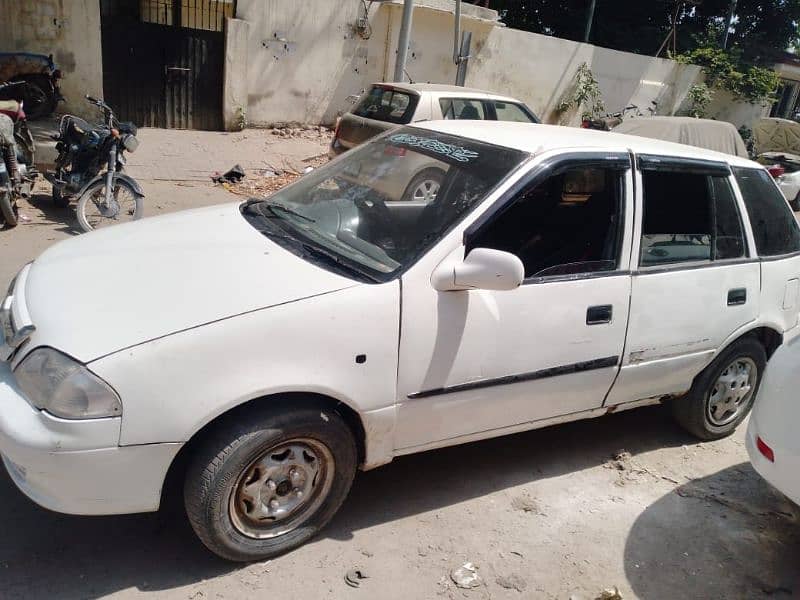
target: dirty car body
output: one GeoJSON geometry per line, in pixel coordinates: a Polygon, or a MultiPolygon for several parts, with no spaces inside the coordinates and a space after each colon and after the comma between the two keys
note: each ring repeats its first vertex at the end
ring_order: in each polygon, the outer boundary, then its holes
{"type": "Polygon", "coordinates": [[[516,123],[434,122],[390,131],[305,176],[268,199],[195,210],[122,225],[54,245],[19,273],[0,312],[5,337],[0,374],[0,452],[13,480],[31,499],[53,510],[84,515],[157,510],[169,469],[180,467],[188,516],[200,539],[215,553],[232,560],[251,560],[295,548],[324,526],[345,499],[356,468],[370,469],[407,454],[662,402],[672,402],[678,421],[703,440],[729,435],[750,411],[768,355],[797,334],[800,230],[765,169],[747,160],[679,145],[601,132],[516,123]],[[437,198],[423,205],[396,201],[370,183],[408,159],[433,161],[445,174],[437,198]]]}

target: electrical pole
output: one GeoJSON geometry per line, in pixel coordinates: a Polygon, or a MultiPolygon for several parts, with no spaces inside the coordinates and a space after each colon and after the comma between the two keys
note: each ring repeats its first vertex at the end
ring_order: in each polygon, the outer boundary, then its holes
{"type": "Polygon", "coordinates": [[[737,4],[737,0],[731,0],[728,18],[726,22],[726,27],[724,33],[722,45],[723,50],[727,48],[729,33],[733,20],[737,4]]]}
{"type": "Polygon", "coordinates": [[[596,0],[591,0],[587,15],[586,25],[585,30],[584,38],[584,42],[589,42],[592,27],[596,4],[596,0]]]}
{"type": "Polygon", "coordinates": [[[412,24],[413,8],[413,0],[404,0],[402,19],[399,35],[396,61],[393,81],[398,82],[404,81],[404,77],[407,54],[410,38],[412,24]]]}

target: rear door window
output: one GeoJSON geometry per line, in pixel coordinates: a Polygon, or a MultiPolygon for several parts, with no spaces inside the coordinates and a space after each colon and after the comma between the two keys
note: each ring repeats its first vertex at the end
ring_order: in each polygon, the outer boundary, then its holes
{"type": "Polygon", "coordinates": [[[498,101],[492,101],[493,108],[494,108],[497,120],[502,121],[525,122],[539,122],[536,118],[521,106],[515,103],[498,101]]]}
{"type": "Polygon", "coordinates": [[[405,124],[411,122],[418,100],[418,96],[398,90],[377,86],[373,86],[369,93],[364,96],[352,112],[358,116],[398,124],[405,124]]]}
{"type": "Polygon", "coordinates": [[[710,261],[740,258],[745,255],[745,245],[741,221],[730,184],[727,177],[668,170],[658,171],[642,170],[644,209],[642,228],[640,266],[665,265],[686,262],[710,261]]]}
{"type": "Polygon", "coordinates": [[[749,168],[734,167],[733,172],[743,197],[754,235],[756,248],[760,256],[777,256],[800,251],[800,228],[786,200],[775,185],[770,176],[765,170],[749,168]]]}
{"type": "Polygon", "coordinates": [[[487,119],[485,105],[479,100],[452,98],[441,98],[439,100],[442,113],[444,119],[467,120],[483,120],[487,119]]]}

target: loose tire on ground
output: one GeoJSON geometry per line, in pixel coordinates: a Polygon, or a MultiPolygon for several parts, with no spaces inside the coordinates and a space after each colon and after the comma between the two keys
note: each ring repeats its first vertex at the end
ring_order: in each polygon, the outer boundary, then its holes
{"type": "Polygon", "coordinates": [[[674,400],[672,404],[673,415],[679,424],[695,436],[703,440],[714,440],[729,436],[746,417],[752,407],[760,385],[767,359],[763,345],[754,337],[748,336],[733,343],[697,376],[689,392],[683,397],[674,400]],[[749,385],[749,393],[743,394],[740,404],[732,404],[728,412],[725,406],[728,400],[735,401],[737,394],[742,393],[742,385],[749,385]],[[745,372],[752,372],[752,377],[748,380],[745,376],[745,372]],[[750,383],[744,384],[747,379],[750,383]]]}
{"type": "Polygon", "coordinates": [[[241,562],[268,559],[300,546],[322,529],[337,511],[349,492],[357,466],[357,451],[354,437],[343,419],[335,411],[320,408],[256,409],[238,413],[238,418],[223,421],[199,447],[190,461],[184,482],[184,502],[188,518],[196,534],[209,549],[224,559],[241,562]],[[278,518],[269,518],[263,514],[267,511],[282,515],[278,518]],[[293,493],[301,488],[304,493],[299,501],[293,493]],[[303,447],[310,448],[309,454],[295,451],[303,447]],[[271,498],[281,504],[273,507],[271,498]],[[312,454],[317,461],[310,460],[312,454]]]}

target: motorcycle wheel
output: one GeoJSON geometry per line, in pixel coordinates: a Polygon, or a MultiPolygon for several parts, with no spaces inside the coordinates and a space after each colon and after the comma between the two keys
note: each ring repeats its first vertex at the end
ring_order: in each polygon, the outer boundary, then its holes
{"type": "Polygon", "coordinates": [[[10,192],[6,191],[0,193],[0,214],[5,222],[5,223],[8,228],[15,227],[18,223],[18,210],[15,200],[10,192]]]}
{"type": "Polygon", "coordinates": [[[137,220],[143,216],[143,204],[142,197],[135,191],[131,185],[122,180],[117,180],[113,191],[112,206],[105,206],[105,179],[90,185],[80,197],[77,206],[77,218],[82,229],[86,232],[105,226],[137,220]]]}

